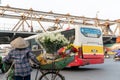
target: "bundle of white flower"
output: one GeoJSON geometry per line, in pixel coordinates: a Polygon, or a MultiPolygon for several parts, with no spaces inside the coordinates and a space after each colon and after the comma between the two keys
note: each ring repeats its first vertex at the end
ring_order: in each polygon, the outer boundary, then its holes
{"type": "Polygon", "coordinates": [[[36,39],[36,40],[39,44],[43,46],[43,49],[44,47],[47,53],[53,53],[57,52],[57,50],[64,46],[68,45],[69,43],[69,41],[64,37],[65,36],[60,33],[46,33],[42,35],[39,35],[36,39]]]}

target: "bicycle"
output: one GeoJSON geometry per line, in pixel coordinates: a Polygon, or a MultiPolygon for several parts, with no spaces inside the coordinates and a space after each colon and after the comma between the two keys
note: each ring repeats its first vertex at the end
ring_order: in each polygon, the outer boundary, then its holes
{"type": "MultiPolygon", "coordinates": [[[[37,65],[33,66],[35,67],[36,70],[37,68],[37,74],[36,72],[35,80],[37,80],[38,74],[39,70],[40,71],[42,75],[40,76],[38,80],[65,80],[65,77],[59,73],[61,69],[62,69],[70,63],[74,58],[74,56],[69,56],[71,57],[66,57],[59,61],[57,60],[58,61],[54,61],[50,64],[42,65],[37,65]]],[[[7,80],[15,80],[13,79],[14,77],[14,68],[11,68],[10,74],[7,76],[7,80]]]]}
{"type": "Polygon", "coordinates": [[[56,69],[49,70],[45,70],[41,69],[40,65],[37,69],[37,71],[36,75],[35,80],[37,80],[38,72],[40,71],[42,75],[40,76],[38,80],[65,80],[64,76],[59,73],[60,70],[54,70],[56,69]]]}

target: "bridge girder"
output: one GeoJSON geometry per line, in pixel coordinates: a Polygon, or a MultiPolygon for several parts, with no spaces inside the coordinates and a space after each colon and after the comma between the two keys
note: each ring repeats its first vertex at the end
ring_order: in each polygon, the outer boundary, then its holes
{"type": "MultiPolygon", "coordinates": [[[[24,9],[11,7],[7,5],[8,6],[0,6],[0,17],[2,18],[17,19],[19,20],[14,27],[15,28],[10,29],[13,31],[15,31],[19,30],[20,27],[24,25],[22,24],[26,23],[29,28],[31,28],[31,31],[34,31],[32,30],[34,25],[33,24],[34,21],[38,22],[39,26],[42,28],[44,32],[46,31],[45,27],[41,24],[41,22],[45,22],[54,23],[53,27],[56,24],[59,24],[63,23],[61,24],[75,25],[90,25],[98,27],[101,27],[102,31],[103,29],[103,34],[108,35],[115,35],[117,31],[118,30],[119,30],[119,34],[117,35],[120,35],[120,19],[116,20],[102,19],[98,19],[97,17],[95,18],[91,18],[82,16],[78,16],[70,15],[69,13],[65,14],[53,13],[52,11],[48,12],[46,12],[34,10],[32,8],[28,9],[24,9]],[[106,27],[106,22],[111,25],[117,24],[117,26],[116,26],[114,31],[112,32],[114,33],[110,33],[108,28],[107,30],[106,27]]],[[[60,27],[64,27],[64,25],[63,26],[59,26],[57,25],[58,28],[57,29],[59,29],[59,27],[62,28],[60,27]]]]}

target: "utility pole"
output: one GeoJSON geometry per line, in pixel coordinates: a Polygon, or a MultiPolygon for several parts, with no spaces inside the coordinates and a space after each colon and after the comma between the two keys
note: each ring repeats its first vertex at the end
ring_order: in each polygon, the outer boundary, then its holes
{"type": "Polygon", "coordinates": [[[98,18],[98,15],[99,11],[97,11],[96,14],[96,18],[98,18]]]}
{"type": "Polygon", "coordinates": [[[0,1],[0,6],[1,4],[1,0],[0,1]]]}

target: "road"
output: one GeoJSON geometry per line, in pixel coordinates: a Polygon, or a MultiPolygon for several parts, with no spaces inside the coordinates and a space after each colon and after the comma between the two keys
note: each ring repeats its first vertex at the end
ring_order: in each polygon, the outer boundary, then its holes
{"type": "Polygon", "coordinates": [[[120,80],[120,62],[114,62],[113,59],[105,59],[105,63],[103,64],[95,65],[91,65],[80,67],[79,69],[65,70],[61,73],[65,76],[66,80],[120,80]]]}
{"type": "MultiPolygon", "coordinates": [[[[73,69],[69,68],[63,70],[59,73],[65,76],[65,80],[120,80],[120,62],[118,61],[116,62],[111,58],[107,59],[105,59],[105,63],[103,64],[90,65],[82,66],[81,67],[77,69],[73,69]]],[[[36,70],[33,70],[32,75],[32,79],[30,80],[35,80],[35,78],[36,70]]],[[[4,80],[4,74],[1,73],[0,76],[0,80],[4,80]]],[[[39,74],[40,76],[40,73],[39,74]]]]}

